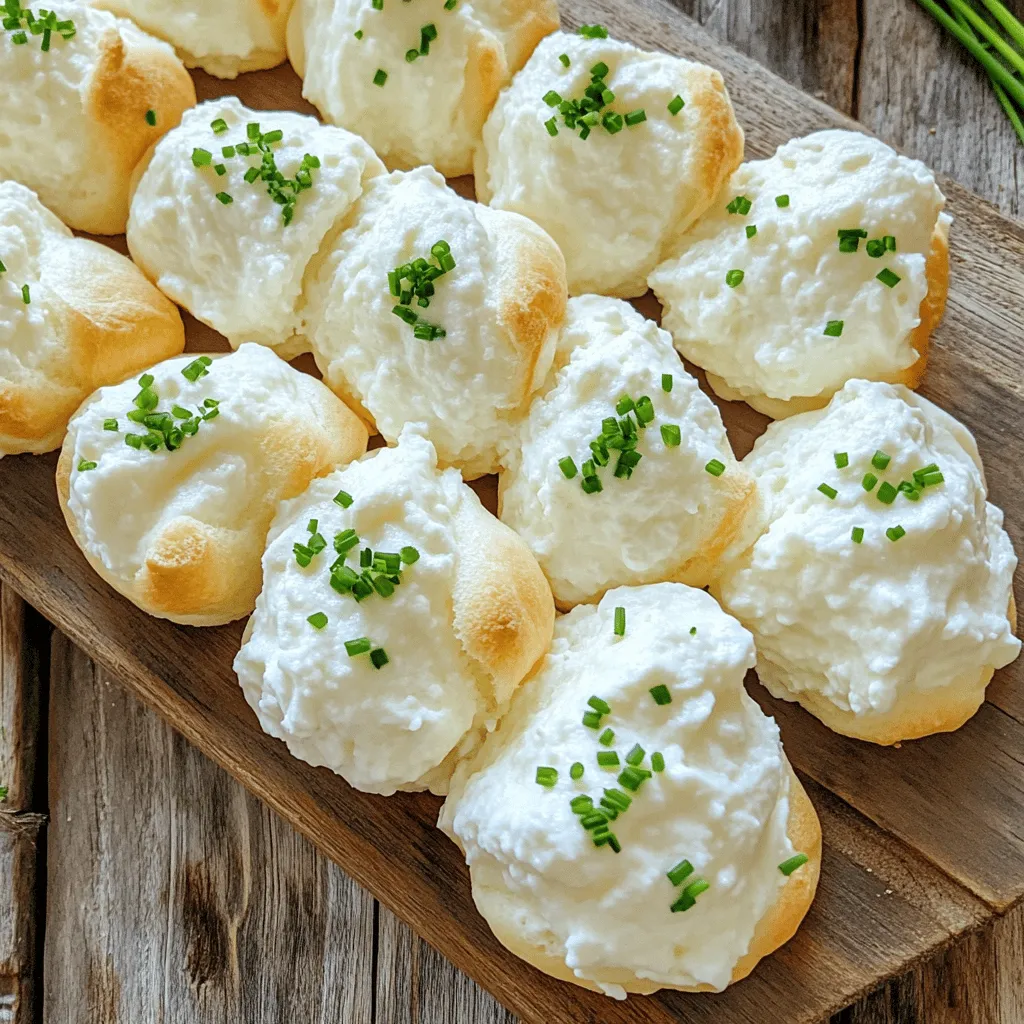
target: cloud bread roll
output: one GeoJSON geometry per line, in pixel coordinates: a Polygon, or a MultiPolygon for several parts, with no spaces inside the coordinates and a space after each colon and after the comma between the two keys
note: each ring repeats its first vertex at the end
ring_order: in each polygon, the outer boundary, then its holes
{"type": "Polygon", "coordinates": [[[125,20],[82,4],[57,1],[48,5],[53,17],[36,23],[55,26],[34,35],[23,12],[21,29],[12,27],[0,32],[0,91],[7,97],[0,136],[0,177],[16,180],[35,191],[43,202],[73,229],[98,234],[120,234],[126,229],[132,172],[149,147],[180,121],[183,112],[196,103],[193,81],[170,47],[125,20]]]}
{"type": "Polygon", "coordinates": [[[551,366],[557,332],[563,322],[566,299],[564,260],[551,238],[524,217],[493,210],[459,197],[432,168],[374,179],[310,277],[306,331],[324,380],[340,395],[357,403],[389,442],[394,442],[406,422],[422,422],[442,464],[460,467],[468,478],[497,470],[500,450],[551,366]]]}
{"type": "Polygon", "coordinates": [[[560,608],[596,600],[610,587],[673,580],[703,587],[713,578],[720,555],[736,536],[756,497],[753,479],[736,463],[718,410],[688,374],[673,349],[670,336],[621,300],[585,295],[571,300],[547,388],[533,403],[506,457],[507,470],[500,478],[500,517],[524,538],[548,576],[560,608]]]}
{"type": "Polygon", "coordinates": [[[742,400],[774,419],[824,406],[848,379],[861,378],[917,386],[925,371],[930,337],[944,312],[948,282],[948,216],[942,212],[945,200],[929,168],[856,131],[828,130],[785,143],[771,159],[747,162],[734,174],[708,214],[680,241],[674,255],[651,275],[649,283],[664,306],[663,324],[684,356],[707,370],[708,382],[723,399],[742,400]]]}
{"type": "Polygon", "coordinates": [[[770,425],[743,463],[756,479],[763,504],[750,545],[729,564],[714,589],[725,607],[755,634],[760,679],[776,697],[798,702],[836,732],[885,745],[958,728],[977,711],[994,671],[1018,657],[1012,584],[1017,559],[1003,525],[1003,513],[988,501],[984,472],[970,431],[936,406],[901,386],[854,379],[825,408],[770,425]]]}
{"type": "Polygon", "coordinates": [[[516,696],[509,712],[472,761],[459,768],[438,822],[467,855],[475,903],[502,944],[547,974],[616,998],[668,988],[718,991],[748,975],[759,960],[793,936],[813,899],[820,867],[821,835],[816,814],[788,763],[775,725],[745,693],[742,678],[755,659],[753,638],[705,593],[677,583],[611,590],[597,606],[580,606],[557,621],[551,651],[516,696]]]}
{"type": "Polygon", "coordinates": [[[427,163],[449,177],[470,173],[482,126],[500,91],[524,63],[541,38],[559,27],[555,0],[420,0],[416,3],[385,0],[378,10],[367,0],[297,0],[288,25],[289,58],[303,80],[303,96],[318,108],[326,120],[364,136],[392,169],[407,169],[427,163]]]}
{"type": "Polygon", "coordinates": [[[502,714],[516,687],[549,645],[554,605],[544,577],[523,543],[486,511],[455,470],[439,470],[432,444],[411,429],[403,433],[396,448],[381,449],[311,485],[305,493],[282,506],[272,528],[263,560],[263,589],[234,665],[244,692],[266,732],[285,741],[293,755],[314,765],[325,765],[360,790],[388,795],[400,789],[445,792],[455,761],[469,753],[502,714]]]}
{"type": "Polygon", "coordinates": [[[218,625],[251,612],[260,588],[260,560],[268,530],[279,503],[302,492],[310,481],[364,453],[368,435],[358,418],[315,378],[295,370],[265,347],[249,343],[228,356],[184,356],[158,364],[138,379],[98,390],[72,418],[57,469],[58,496],[71,533],[93,568],[105,581],[147,613],[188,625],[218,625]]]}
{"type": "Polygon", "coordinates": [[[532,218],[552,236],[566,257],[570,293],[576,295],[590,292],[628,298],[645,293],[649,273],[671,252],[680,235],[708,208],[722,184],[742,161],[743,139],[720,73],[706,66],[612,40],[557,32],[543,40],[507,90],[502,93],[486,123],[475,163],[477,196],[482,202],[532,218]]]}
{"type": "Polygon", "coordinates": [[[246,340],[266,344],[288,359],[303,351],[303,341],[295,335],[301,319],[304,272],[326,236],[357,200],[367,180],[385,169],[365,141],[343,130],[320,125],[314,118],[284,111],[253,111],[228,96],[196,107],[156,148],[142,172],[133,198],[127,237],[133,258],[167,295],[228,338],[234,348],[246,340]],[[258,176],[267,163],[286,178],[284,186],[258,176]]]}
{"type": "Polygon", "coordinates": [[[242,72],[275,67],[286,59],[285,33],[291,0],[148,0],[92,0],[93,4],[133,21],[146,31],[174,46],[188,68],[197,67],[219,78],[232,79],[242,72]]]}
{"type": "Polygon", "coordinates": [[[113,384],[155,362],[180,353],[186,343],[179,312],[127,258],[96,242],[78,238],[25,187],[9,181],[0,184],[0,454],[41,453],[60,447],[69,419],[84,398],[101,385],[113,384]]]}

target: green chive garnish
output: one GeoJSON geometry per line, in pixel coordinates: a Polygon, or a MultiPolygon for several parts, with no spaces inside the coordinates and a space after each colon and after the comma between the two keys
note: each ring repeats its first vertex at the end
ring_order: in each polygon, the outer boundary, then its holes
{"type": "Polygon", "coordinates": [[[681,435],[680,426],[673,424],[664,424],[660,426],[660,432],[664,442],[667,447],[678,447],[681,443],[681,435]]]}
{"type": "Polygon", "coordinates": [[[757,225],[747,225],[745,228],[745,234],[748,239],[756,236],[757,232],[757,225]]]}
{"type": "Polygon", "coordinates": [[[744,281],[745,273],[742,269],[732,269],[727,272],[725,279],[727,285],[731,288],[735,288],[744,281]]]}
{"type": "Polygon", "coordinates": [[[732,214],[747,215],[752,207],[752,202],[745,196],[739,195],[729,202],[726,208],[728,213],[732,214]]]}
{"type": "Polygon", "coordinates": [[[864,529],[860,527],[853,527],[851,534],[852,541],[858,544],[862,543],[864,536],[864,529]]]}
{"type": "Polygon", "coordinates": [[[898,490],[887,481],[883,481],[876,492],[876,496],[879,501],[885,504],[892,504],[898,494],[898,490]]]}
{"type": "Polygon", "coordinates": [[[555,768],[546,766],[537,767],[535,779],[536,783],[547,788],[551,788],[557,783],[558,777],[558,772],[555,768]]]}
{"type": "Polygon", "coordinates": [[[602,767],[618,767],[620,763],[619,756],[616,751],[599,751],[597,754],[597,764],[602,767]]]}
{"type": "Polygon", "coordinates": [[[626,612],[625,608],[620,606],[615,608],[614,613],[614,634],[621,637],[625,635],[626,623],[626,612]]]}
{"type": "Polygon", "coordinates": [[[889,288],[893,288],[901,281],[901,277],[888,268],[885,268],[875,276],[881,282],[889,288]]]}
{"type": "Polygon", "coordinates": [[[641,764],[646,754],[645,750],[639,744],[635,744],[625,756],[625,760],[628,765],[637,766],[641,764]]]}
{"type": "Polygon", "coordinates": [[[229,205],[233,203],[233,197],[229,194],[225,192],[216,193],[217,200],[223,205],[229,205]]]}
{"type": "Polygon", "coordinates": [[[579,34],[585,38],[594,39],[608,39],[608,30],[603,25],[582,25],[579,30],[579,34]]]}
{"type": "Polygon", "coordinates": [[[108,418],[103,421],[103,429],[106,431],[118,431],[118,423],[117,419],[108,418]]]}
{"type": "Polygon", "coordinates": [[[871,460],[871,463],[874,468],[881,470],[885,470],[888,466],[891,460],[891,456],[881,450],[876,450],[871,460]]]}
{"type": "Polygon", "coordinates": [[[661,375],[661,382],[662,390],[667,393],[671,392],[673,388],[673,375],[666,373],[661,375]]]}
{"type": "Polygon", "coordinates": [[[817,490],[833,501],[837,495],[837,490],[826,483],[823,483],[818,486],[817,490]]]}
{"type": "Polygon", "coordinates": [[[639,109],[625,115],[624,121],[627,126],[635,126],[646,121],[646,113],[644,109],[639,109]]]}
{"type": "Polygon", "coordinates": [[[775,205],[780,208],[787,208],[790,204],[790,199],[789,195],[783,194],[775,197],[775,205]]]}
{"type": "Polygon", "coordinates": [[[866,251],[869,257],[874,258],[879,258],[885,254],[886,250],[885,244],[883,239],[871,239],[866,244],[866,251]]]}
{"type": "Polygon", "coordinates": [[[157,122],[157,116],[155,110],[151,109],[146,111],[145,118],[146,122],[151,126],[155,126],[157,122]]]}
{"type": "Polygon", "coordinates": [[[567,68],[571,65],[571,60],[567,54],[564,53],[559,56],[559,59],[563,66],[567,68]]]}
{"type": "Polygon", "coordinates": [[[788,877],[799,868],[808,862],[808,856],[804,853],[798,853],[778,865],[779,872],[788,877]]]}
{"type": "Polygon", "coordinates": [[[606,728],[599,737],[598,742],[604,746],[611,746],[614,741],[615,734],[613,730],[609,728],[606,728]]]}
{"type": "Polygon", "coordinates": [[[589,728],[596,729],[600,728],[601,722],[601,715],[598,713],[593,711],[584,712],[582,719],[582,724],[589,728]]]}
{"type": "Polygon", "coordinates": [[[697,896],[704,892],[710,888],[710,883],[702,879],[698,879],[686,886],[675,903],[671,907],[672,913],[685,911],[691,908],[695,905],[697,896]]]}
{"type": "Polygon", "coordinates": [[[844,321],[840,320],[829,320],[826,325],[823,332],[824,336],[839,337],[842,335],[844,326],[844,321]]]}
{"type": "Polygon", "coordinates": [[[600,715],[606,715],[611,713],[611,707],[606,701],[595,695],[588,699],[588,706],[590,707],[600,715]]]}
{"type": "Polygon", "coordinates": [[[77,468],[79,472],[89,471],[97,468],[97,462],[84,459],[81,459],[78,464],[77,468]]]}
{"type": "Polygon", "coordinates": [[[200,356],[184,368],[181,372],[186,379],[193,383],[197,381],[208,373],[208,368],[212,363],[212,359],[207,356],[200,356]]]}
{"type": "Polygon", "coordinates": [[[572,780],[576,781],[583,777],[584,773],[584,765],[580,762],[574,762],[570,769],[570,776],[572,780]]]}
{"type": "Polygon", "coordinates": [[[652,770],[657,773],[664,771],[665,763],[663,754],[659,752],[652,753],[651,762],[652,770]]]}
{"type": "Polygon", "coordinates": [[[385,665],[389,663],[389,658],[383,648],[376,648],[370,652],[370,660],[372,665],[379,670],[385,665]]]}
{"type": "Polygon", "coordinates": [[[672,699],[671,694],[666,685],[660,684],[652,688],[649,691],[655,703],[662,706],[671,703],[672,699]]]}
{"type": "Polygon", "coordinates": [[[211,165],[213,157],[211,152],[202,148],[194,148],[191,159],[194,166],[198,168],[211,165]]]}
{"type": "Polygon", "coordinates": [[[574,460],[569,455],[559,460],[558,465],[563,475],[567,479],[572,479],[577,475],[578,470],[574,460]]]}
{"type": "Polygon", "coordinates": [[[361,29],[355,31],[354,36],[357,40],[361,40],[364,34],[361,29]]]}
{"type": "Polygon", "coordinates": [[[355,657],[369,652],[372,648],[372,642],[369,638],[363,637],[350,640],[344,642],[345,649],[349,657],[355,657]]]}
{"type": "Polygon", "coordinates": [[[838,452],[834,454],[835,467],[841,469],[846,468],[849,464],[849,460],[848,453],[844,452],[838,452]]]}
{"type": "Polygon", "coordinates": [[[899,540],[906,535],[906,530],[900,525],[886,529],[886,536],[890,541],[895,542],[899,540]]]}
{"type": "Polygon", "coordinates": [[[30,288],[29,284],[24,284],[21,290],[22,300],[25,305],[31,304],[31,297],[30,288]]]}
{"type": "Polygon", "coordinates": [[[712,475],[712,476],[719,477],[725,472],[725,465],[720,461],[716,459],[712,459],[705,465],[705,471],[712,475]]]}
{"type": "Polygon", "coordinates": [[[388,79],[388,73],[382,69],[378,69],[373,78],[373,84],[379,87],[383,87],[388,79]]]}
{"type": "Polygon", "coordinates": [[[694,869],[692,864],[686,859],[684,859],[667,872],[667,878],[674,887],[681,885],[692,873],[694,869]]]}
{"type": "Polygon", "coordinates": [[[874,474],[869,472],[864,475],[862,482],[862,486],[865,491],[870,492],[873,490],[878,481],[878,477],[874,474]]]}
{"type": "Polygon", "coordinates": [[[315,629],[320,630],[326,627],[328,623],[328,616],[322,612],[316,612],[308,617],[307,620],[315,629]]]}
{"type": "Polygon", "coordinates": [[[343,508],[347,508],[351,506],[353,502],[353,498],[348,492],[341,490],[334,496],[333,501],[343,508]]]}
{"type": "Polygon", "coordinates": [[[685,102],[680,95],[676,95],[669,103],[667,108],[672,116],[676,116],[685,107],[685,102]]]}

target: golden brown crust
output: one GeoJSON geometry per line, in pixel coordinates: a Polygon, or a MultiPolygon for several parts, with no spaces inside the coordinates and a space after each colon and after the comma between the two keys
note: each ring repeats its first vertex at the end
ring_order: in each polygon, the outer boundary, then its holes
{"type": "Polygon", "coordinates": [[[97,62],[87,86],[84,102],[87,123],[95,134],[97,157],[108,169],[106,192],[88,196],[83,203],[70,203],[73,208],[61,210],[72,227],[95,234],[119,234],[125,231],[130,198],[129,182],[136,165],[151,146],[180,122],[182,114],[197,102],[191,78],[179,59],[154,40],[136,41],[134,34],[128,39],[114,27],[101,38],[97,62]],[[156,126],[149,125],[145,117],[150,109],[156,113],[156,126]]]}
{"type": "Polygon", "coordinates": [[[520,215],[478,206],[476,211],[491,244],[491,256],[496,261],[497,323],[506,333],[521,359],[522,375],[520,407],[526,407],[533,391],[542,383],[552,356],[558,333],[564,324],[568,297],[564,256],[556,244],[540,227],[520,215]]]}
{"type": "Polygon", "coordinates": [[[455,549],[459,552],[453,596],[454,630],[467,654],[484,669],[493,682],[492,707],[497,710],[507,703],[515,689],[550,646],[554,623],[554,605],[550,589],[538,564],[522,539],[483,508],[475,494],[466,489],[455,518],[455,549]]]}
{"type": "MultiPolygon", "coordinates": [[[[909,367],[884,378],[885,382],[904,385],[912,389],[918,388],[926,370],[932,332],[937,328],[944,314],[948,294],[949,274],[948,221],[940,217],[933,233],[925,268],[928,290],[920,306],[920,322],[908,339],[918,354],[917,360],[909,367]]],[[[717,396],[727,401],[743,401],[759,412],[774,419],[783,419],[793,415],[823,408],[830,402],[835,392],[828,392],[813,396],[802,396],[784,400],[762,395],[747,395],[733,388],[717,375],[707,371],[707,382],[717,396]]]]}
{"type": "MultiPolygon", "coordinates": [[[[789,811],[787,833],[795,849],[808,855],[808,862],[789,877],[777,900],[766,912],[756,926],[749,950],[733,968],[732,984],[748,976],[760,960],[786,943],[796,932],[813,900],[820,874],[822,841],[818,818],[802,786],[790,768],[789,811]]],[[[482,888],[474,883],[473,894],[475,904],[495,935],[509,951],[550,976],[596,992],[602,992],[596,983],[578,978],[562,959],[548,954],[543,948],[525,942],[516,927],[517,918],[514,903],[506,892],[482,888]]],[[[647,995],[662,989],[674,989],[680,991],[714,991],[709,985],[694,987],[665,985],[635,977],[632,971],[606,971],[601,978],[607,984],[620,985],[627,993],[647,995]]]]}
{"type": "Polygon", "coordinates": [[[0,381],[0,453],[42,453],[60,447],[70,417],[87,396],[101,386],[115,384],[153,364],[181,353],[185,343],[184,328],[177,308],[152,285],[128,259],[97,242],[56,234],[46,237],[40,260],[40,281],[46,291],[61,352],[45,368],[45,375],[22,382],[0,381]]]}
{"type": "MultiPolygon", "coordinates": [[[[688,94],[685,115],[700,128],[693,133],[695,150],[693,158],[698,185],[694,187],[686,181],[681,182],[671,231],[663,240],[659,263],[677,249],[684,234],[710,207],[726,182],[741,164],[744,156],[744,133],[738,122],[721,74],[717,70],[695,63],[688,72],[688,94]]],[[[632,293],[621,297],[630,298],[636,295],[632,293]]]]}
{"type": "Polygon", "coordinates": [[[248,507],[238,510],[238,528],[214,527],[187,515],[168,521],[149,539],[142,566],[132,580],[116,577],[91,555],[68,503],[74,446],[70,436],[61,451],[56,474],[58,497],[69,529],[91,566],[105,581],[147,613],[187,625],[203,626],[227,623],[251,612],[262,584],[261,560],[267,533],[279,503],[300,494],[312,480],[364,454],[368,437],[363,423],[317,379],[294,371],[304,394],[295,419],[268,421],[259,443],[261,452],[250,469],[262,478],[248,507]]]}

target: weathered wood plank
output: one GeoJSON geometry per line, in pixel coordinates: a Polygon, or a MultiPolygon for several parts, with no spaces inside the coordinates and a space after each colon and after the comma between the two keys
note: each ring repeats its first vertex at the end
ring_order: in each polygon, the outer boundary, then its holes
{"type": "Polygon", "coordinates": [[[38,987],[37,924],[41,905],[38,875],[45,825],[37,778],[38,739],[40,727],[41,673],[50,631],[37,614],[26,607],[10,588],[0,587],[0,785],[6,788],[6,798],[0,802],[0,1020],[22,1024],[36,1024],[38,1020],[38,987]]]}
{"type": "Polygon", "coordinates": [[[50,729],[50,798],[54,823],[49,837],[45,993],[46,1020],[56,1022],[87,1020],[99,1024],[154,1024],[165,1021],[285,1021],[372,1024],[373,901],[267,810],[59,636],[54,640],[50,729]]]}

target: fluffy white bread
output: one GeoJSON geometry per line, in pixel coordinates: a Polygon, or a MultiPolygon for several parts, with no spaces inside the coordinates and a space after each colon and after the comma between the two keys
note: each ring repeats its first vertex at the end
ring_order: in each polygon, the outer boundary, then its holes
{"type": "Polygon", "coordinates": [[[282,505],[272,527],[263,561],[264,586],[234,665],[245,694],[266,732],[285,741],[293,755],[314,765],[325,765],[360,790],[388,795],[399,789],[445,791],[456,759],[474,748],[503,711],[518,684],[549,645],[553,626],[553,602],[542,573],[519,538],[490,515],[455,470],[438,470],[433,446],[421,436],[406,430],[395,448],[377,450],[365,459],[312,484],[306,493],[282,505]],[[345,530],[356,530],[360,543],[344,557],[358,573],[361,547],[393,552],[414,546],[420,557],[402,568],[401,581],[387,599],[375,593],[359,602],[331,587],[331,568],[337,556],[331,539],[345,530]],[[364,636],[386,651],[389,662],[377,670],[366,653],[349,657],[344,642],[364,636]],[[327,545],[305,568],[298,564],[292,547],[309,542],[312,519],[327,545]],[[332,500],[341,490],[353,499],[348,509],[332,500]],[[307,619],[320,611],[328,622],[318,630],[307,619]]]}
{"type": "Polygon", "coordinates": [[[753,638],[705,593],[676,583],[612,590],[595,606],[582,606],[557,621],[551,651],[516,696],[509,713],[473,760],[458,769],[439,823],[468,857],[475,903],[495,934],[510,950],[550,975],[617,997],[664,988],[720,990],[747,975],[757,961],[793,936],[813,897],[820,867],[821,836],[817,817],[784,754],[777,727],[745,693],[742,677],[755,660],[753,638]],[[569,802],[585,794],[597,805],[620,771],[597,766],[597,753],[616,750],[621,764],[636,743],[646,752],[641,765],[649,769],[654,751],[662,753],[665,767],[633,792],[618,784],[633,802],[610,825],[622,851],[596,847],[569,802]],[[687,912],[670,911],[680,892],[665,875],[685,858],[694,866],[687,884],[701,878],[711,884],[687,912]],[[595,731],[580,722],[592,695],[603,699],[611,708],[595,731]],[[777,867],[798,851],[809,860],[787,878],[777,867]],[[538,766],[557,768],[557,783],[548,789],[535,782],[538,766]],[[613,635],[614,607],[626,609],[625,637],[613,635]],[[649,690],[667,686],[672,703],[657,705],[649,690]],[[615,732],[610,748],[597,743],[605,727],[615,732]],[[584,776],[573,782],[569,766],[582,763],[584,776]]]}
{"type": "Polygon", "coordinates": [[[591,292],[629,298],[645,293],[648,274],[672,251],[680,235],[708,208],[722,184],[742,161],[743,139],[720,73],[705,66],[613,40],[594,40],[558,32],[545,38],[496,104],[485,125],[475,162],[477,196],[491,206],[524,214],[540,224],[556,241],[566,257],[570,293],[591,292]],[[624,115],[643,107],[648,120],[612,135],[598,126],[585,141],[561,123],[557,137],[550,137],[544,124],[558,112],[543,101],[550,90],[567,99],[579,99],[591,81],[591,69],[601,61],[610,68],[606,81],[616,98],[609,109],[624,115]],[[677,94],[686,106],[674,117],[667,108],[677,94]],[[572,61],[567,69],[558,58],[564,52],[572,61]]]}
{"type": "Polygon", "coordinates": [[[162,412],[175,406],[202,410],[207,399],[219,402],[219,415],[206,421],[174,451],[130,448],[125,435],[147,431],[128,420],[141,386],[134,380],[96,391],[71,420],[57,469],[58,496],[71,533],[93,568],[113,587],[149,614],[190,625],[214,625],[238,619],[252,610],[260,588],[260,561],[267,532],[280,501],[302,492],[311,480],[364,453],[368,435],[358,418],[315,378],[295,370],[263,346],[248,343],[231,355],[213,357],[207,374],[192,382],[181,372],[195,360],[194,353],[162,362],[149,370],[162,412]],[[116,420],[116,429],[105,429],[106,420],[116,420]]]}
{"type": "Polygon", "coordinates": [[[917,386],[924,372],[930,334],[943,315],[948,281],[948,217],[943,214],[944,199],[930,170],[867,135],[833,129],[788,142],[770,159],[743,164],[706,214],[680,242],[676,255],[651,274],[650,283],[665,309],[663,323],[683,355],[707,370],[710,386],[725,399],[746,401],[757,410],[776,418],[824,406],[849,378],[863,378],[917,386]],[[856,253],[840,252],[837,231],[860,228],[873,240],[893,235],[898,250],[876,257],[869,255],[863,238],[856,253]],[[738,195],[752,203],[747,215],[728,213],[727,206],[738,195]],[[885,267],[902,279],[892,289],[876,278],[885,267]],[[725,275],[735,268],[745,273],[739,286],[728,287],[725,275]],[[841,337],[823,334],[828,323],[843,321],[841,337]],[[775,204],[779,195],[789,196],[788,207],[775,204]],[[746,227],[756,226],[756,234],[748,239],[746,227]]]}
{"type": "Polygon", "coordinates": [[[132,202],[126,238],[134,260],[167,295],[228,338],[234,348],[245,341],[258,341],[289,359],[302,351],[302,341],[294,336],[301,317],[304,272],[326,236],[359,196],[366,180],[385,170],[366,142],[341,129],[320,125],[314,118],[290,112],[249,110],[234,97],[223,97],[200,105],[185,116],[180,126],[162,139],[143,168],[132,202]],[[291,180],[307,153],[319,159],[320,167],[312,171],[312,187],[299,193],[291,224],[285,224],[281,209],[260,179],[248,184],[243,178],[251,167],[260,167],[259,155],[224,157],[222,149],[246,141],[249,123],[258,123],[263,133],[280,129],[285,135],[271,148],[278,170],[291,180]],[[211,166],[194,166],[192,157],[196,148],[214,154],[211,166]],[[210,126],[221,118],[229,129],[218,134],[210,126]],[[216,195],[229,194],[233,201],[225,206],[216,195]],[[226,168],[223,176],[215,172],[217,163],[226,168]]]}
{"type": "Polygon", "coordinates": [[[364,136],[391,168],[406,169],[428,163],[448,177],[470,173],[484,122],[499,93],[530,56],[540,39],[557,29],[559,22],[556,0],[460,0],[451,12],[445,9],[444,0],[419,0],[415,3],[386,0],[382,10],[374,10],[369,0],[297,0],[288,23],[288,50],[291,63],[303,80],[303,96],[317,107],[326,120],[364,136]],[[429,53],[409,63],[406,53],[421,46],[421,30],[427,23],[435,25],[438,37],[429,44],[429,53]],[[379,68],[389,75],[383,88],[373,83],[379,68]]]}
{"type": "Polygon", "coordinates": [[[90,0],[95,5],[132,20],[146,31],[172,44],[188,67],[198,67],[219,78],[232,79],[242,72],[275,67],[286,59],[285,31],[292,0],[173,0],[90,0]]]}
{"type": "Polygon", "coordinates": [[[60,447],[70,417],[85,397],[101,385],[116,383],[145,366],[182,352],[185,333],[177,310],[128,259],[98,243],[76,237],[26,188],[13,182],[0,182],[0,280],[0,456],[22,452],[41,453],[60,447]]]}
{"type": "Polygon", "coordinates": [[[131,23],[82,4],[57,0],[47,6],[61,20],[73,20],[75,33],[71,40],[53,32],[49,51],[41,50],[41,36],[29,34],[27,44],[14,44],[15,30],[0,31],[0,91],[7,97],[0,136],[0,178],[15,179],[36,191],[43,202],[72,228],[97,234],[122,234],[128,216],[131,172],[150,146],[180,121],[182,112],[196,103],[195,90],[189,75],[170,47],[142,32],[131,23]],[[155,126],[147,122],[148,111],[155,112],[155,126]]]}
{"type": "Polygon", "coordinates": [[[824,409],[772,424],[743,463],[756,477],[763,505],[759,536],[729,566],[714,589],[725,607],[755,633],[760,679],[775,696],[797,701],[836,732],[884,744],[956,729],[977,711],[994,670],[1013,661],[1021,646],[1013,634],[1012,578],[1017,561],[999,509],[988,503],[985,479],[975,443],[965,427],[934,405],[901,386],[853,380],[824,409]],[[936,463],[945,481],[925,487],[914,501],[901,492],[890,505],[878,499],[883,480],[896,488],[917,470],[936,463]],[[871,464],[876,450],[892,457],[884,471],[871,464]],[[861,483],[869,471],[880,481],[869,493],[861,483]],[[822,482],[838,491],[834,501],[817,489],[822,482]],[[834,453],[847,453],[849,466],[838,470],[834,453]],[[893,542],[886,531],[899,525],[906,534],[893,542]],[[852,541],[853,527],[864,529],[862,543],[852,541]]]}
{"type": "Polygon", "coordinates": [[[468,478],[496,471],[499,450],[549,369],[566,302],[565,265],[558,248],[542,230],[521,216],[495,211],[457,196],[431,167],[373,179],[340,232],[309,276],[306,334],[327,385],[361,408],[388,442],[393,442],[406,422],[422,422],[442,464],[458,466],[468,478]],[[432,246],[440,240],[448,241],[457,267],[437,280],[429,308],[412,307],[431,323],[445,327],[448,336],[432,341],[417,340],[412,327],[392,312],[397,300],[390,294],[388,273],[416,258],[430,259],[432,246]]]}
{"type": "Polygon", "coordinates": [[[621,300],[587,296],[571,299],[548,387],[532,404],[504,461],[507,469],[500,478],[500,518],[523,536],[547,575],[560,608],[595,600],[609,587],[674,580],[703,588],[710,581],[721,553],[733,541],[755,499],[755,484],[734,458],[718,410],[688,374],[673,349],[670,336],[621,300]],[[581,475],[567,480],[558,464],[568,454],[578,466],[593,456],[588,444],[601,434],[603,419],[616,416],[616,404],[622,395],[651,397],[656,417],[642,433],[637,450],[643,457],[628,480],[613,476],[618,454],[611,450],[609,465],[598,471],[604,490],[588,494],[581,488],[581,475]],[[681,445],[670,447],[659,430],[664,425],[679,426],[681,445]],[[715,458],[727,468],[715,478],[704,469],[715,458]],[[662,389],[663,374],[672,376],[670,393],[662,389]]]}

